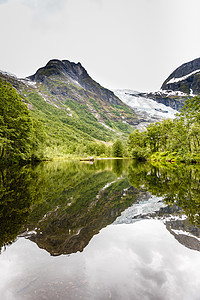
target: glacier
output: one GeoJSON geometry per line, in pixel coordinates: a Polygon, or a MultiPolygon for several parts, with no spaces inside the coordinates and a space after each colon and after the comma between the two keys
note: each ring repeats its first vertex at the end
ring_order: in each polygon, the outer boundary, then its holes
{"type": "Polygon", "coordinates": [[[116,89],[118,90],[113,90],[114,94],[123,102],[133,109],[133,110],[136,114],[137,115],[144,119],[143,121],[143,125],[142,126],[144,127],[150,123],[158,121],[161,121],[165,119],[173,119],[175,118],[178,111],[172,108],[161,103],[159,103],[151,99],[143,97],[139,95],[140,93],[136,91],[128,89],[122,89],[124,90],[116,89]],[[146,119],[146,123],[145,125],[145,121],[146,119]]]}

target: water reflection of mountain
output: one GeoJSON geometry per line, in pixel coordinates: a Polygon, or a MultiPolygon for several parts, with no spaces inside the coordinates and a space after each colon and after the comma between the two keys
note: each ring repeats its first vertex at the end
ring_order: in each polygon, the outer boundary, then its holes
{"type": "Polygon", "coordinates": [[[192,249],[199,250],[199,234],[200,192],[199,186],[200,178],[200,168],[188,166],[171,168],[167,167],[156,167],[149,164],[137,164],[132,161],[124,160],[103,160],[90,164],[75,162],[53,162],[40,164],[35,167],[26,166],[22,168],[5,170],[1,172],[0,181],[0,204],[1,210],[0,219],[1,247],[15,240],[18,235],[22,235],[37,243],[39,247],[45,249],[52,255],[68,254],[83,250],[90,240],[96,234],[104,227],[114,222],[121,215],[121,222],[126,223],[124,216],[128,210],[129,214],[127,224],[143,218],[158,218],[164,221],[168,230],[172,233],[179,242],[192,249]]]}
{"type": "Polygon", "coordinates": [[[130,212],[132,220],[143,218],[156,218],[163,219],[167,228],[175,237],[179,242],[192,249],[199,250],[199,231],[198,227],[199,209],[199,192],[197,187],[200,176],[198,168],[187,167],[171,168],[160,168],[147,164],[124,163],[123,161],[117,160],[118,161],[100,162],[93,166],[94,170],[89,172],[83,173],[79,184],[76,180],[76,190],[82,190],[81,194],[76,195],[73,184],[70,185],[70,189],[61,193],[59,197],[63,198],[63,193],[67,194],[73,201],[68,204],[67,208],[57,206],[55,211],[49,212],[47,216],[39,221],[39,228],[36,235],[33,235],[29,238],[34,241],[42,248],[44,248],[53,255],[66,254],[83,250],[93,236],[98,233],[100,229],[114,222],[121,214],[125,209],[130,210],[131,206],[140,211],[144,206],[144,212],[135,216],[133,211],[130,212]],[[181,220],[181,215],[187,215],[187,219],[181,220]],[[151,198],[151,193],[157,196],[151,198]],[[126,174],[128,171],[128,182],[126,174]],[[157,201],[155,197],[160,197],[157,201]],[[150,207],[145,206],[145,202],[150,207]],[[88,178],[86,181],[82,178],[88,178]]]}
{"type": "Polygon", "coordinates": [[[39,222],[39,229],[37,230],[37,234],[32,234],[30,239],[38,244],[39,247],[47,250],[52,255],[68,254],[83,250],[87,245],[93,236],[98,233],[101,229],[114,222],[114,221],[120,214],[123,210],[134,202],[136,198],[139,198],[143,192],[137,190],[132,187],[127,187],[128,183],[125,179],[121,179],[117,182],[112,184],[116,187],[121,184],[126,186],[126,189],[114,190],[112,192],[112,185],[108,188],[100,192],[98,198],[90,199],[90,202],[79,211],[72,213],[67,209],[58,208],[58,209],[50,214],[44,219],[39,222]]]}
{"type": "MultiPolygon", "coordinates": [[[[58,171],[50,177],[57,176],[56,182],[59,182],[61,186],[59,194],[55,196],[55,192],[50,193],[53,198],[45,202],[47,203],[52,202],[51,210],[45,209],[48,212],[44,214],[44,202],[34,208],[29,219],[35,222],[29,224],[29,230],[38,227],[32,234],[28,233],[29,239],[37,243],[39,247],[45,249],[52,255],[68,254],[83,250],[94,235],[98,233],[101,229],[114,221],[120,213],[145,193],[142,189],[137,189],[132,187],[129,182],[126,175],[126,161],[117,160],[102,162],[101,160],[93,165],[84,164],[76,164],[75,172],[70,172],[70,176],[63,181],[63,176],[67,176],[71,167],[69,163],[66,170],[59,175],[58,171]],[[33,219],[34,215],[40,215],[36,223],[33,219]],[[40,213],[42,208],[43,214],[40,213]],[[64,183],[61,185],[61,180],[64,183]]],[[[53,187],[57,187],[55,181],[53,187]]]]}
{"type": "Polygon", "coordinates": [[[179,242],[188,248],[191,249],[195,250],[200,251],[200,229],[195,226],[193,226],[190,230],[190,224],[188,227],[188,220],[176,220],[172,221],[166,222],[166,227],[170,232],[176,239],[179,242]]]}
{"type": "Polygon", "coordinates": [[[2,210],[4,214],[1,219],[2,223],[7,224],[7,230],[1,225],[2,231],[8,232],[4,240],[2,235],[2,246],[11,242],[15,239],[17,235],[25,236],[38,244],[38,246],[46,250],[53,255],[67,254],[83,250],[93,236],[98,233],[100,229],[112,223],[120,213],[134,202],[144,192],[131,186],[126,175],[128,165],[128,161],[118,160],[98,161],[92,165],[78,162],[64,162],[44,163],[32,168],[28,166],[17,171],[18,177],[12,169],[12,172],[5,171],[5,173],[12,174],[11,179],[5,180],[5,175],[1,188],[1,198],[2,210]],[[11,219],[8,217],[12,210],[18,211],[21,215],[11,219]],[[22,218],[24,211],[27,214],[22,218]],[[25,204],[25,209],[21,204],[25,204]],[[15,228],[13,233],[11,228],[15,228]]]}

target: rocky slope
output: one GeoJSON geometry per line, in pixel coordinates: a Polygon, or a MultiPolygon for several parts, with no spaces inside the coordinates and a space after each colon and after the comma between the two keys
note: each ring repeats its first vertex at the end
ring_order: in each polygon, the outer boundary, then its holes
{"type": "Polygon", "coordinates": [[[195,59],[189,62],[185,63],[176,69],[164,82],[161,88],[163,90],[180,91],[184,93],[189,94],[192,96],[194,95],[198,95],[200,92],[200,58],[195,59]]]}
{"type": "Polygon", "coordinates": [[[60,94],[66,96],[71,96],[70,90],[68,86],[71,84],[93,94],[103,101],[107,102],[111,104],[122,105],[122,103],[110,90],[106,89],[101,86],[90,77],[87,72],[83,67],[80,62],[76,63],[71,62],[67,60],[59,61],[61,60],[50,60],[46,66],[41,68],[33,75],[27,78],[32,81],[41,83],[45,85],[51,93],[51,94],[55,95],[60,94]],[[60,83],[55,81],[58,80],[66,85],[60,83]],[[52,81],[56,82],[52,85],[52,81]]]}

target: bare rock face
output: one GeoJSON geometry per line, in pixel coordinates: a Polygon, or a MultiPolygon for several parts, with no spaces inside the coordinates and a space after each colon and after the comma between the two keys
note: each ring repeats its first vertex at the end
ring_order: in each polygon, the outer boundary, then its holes
{"type": "Polygon", "coordinates": [[[187,63],[185,63],[179,67],[166,79],[161,88],[163,90],[181,91],[181,92],[193,95],[198,95],[200,92],[200,58],[198,58],[194,60],[187,63]]]}
{"type": "MultiPolygon", "coordinates": [[[[84,89],[89,92],[94,93],[101,99],[111,104],[122,105],[121,101],[115,96],[113,92],[107,89],[102,87],[99,83],[95,82],[88,74],[80,62],[76,63],[65,60],[61,61],[57,59],[53,59],[48,62],[45,67],[39,68],[34,75],[28,77],[31,81],[40,82],[44,84],[49,85],[49,80],[56,79],[64,82],[69,84],[70,83],[76,86],[84,89]]],[[[54,80],[54,86],[56,83],[54,80]]],[[[52,89],[52,83],[51,86],[52,89]]]]}
{"type": "Polygon", "coordinates": [[[42,82],[46,79],[51,76],[59,76],[64,77],[69,80],[71,79],[77,81],[86,76],[89,76],[86,71],[82,66],[80,63],[74,63],[67,60],[65,60],[61,61],[57,59],[54,59],[49,61],[46,65],[46,66],[39,68],[34,75],[28,77],[30,80],[38,82],[42,82]]]}

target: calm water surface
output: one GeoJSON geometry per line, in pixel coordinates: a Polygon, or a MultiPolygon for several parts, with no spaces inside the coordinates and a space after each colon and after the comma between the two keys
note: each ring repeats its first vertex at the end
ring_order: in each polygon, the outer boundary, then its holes
{"type": "Polygon", "coordinates": [[[93,164],[74,162],[60,162],[44,163],[34,167],[24,167],[20,170],[8,169],[1,172],[0,193],[0,241],[1,245],[0,266],[0,291],[1,299],[10,300],[41,299],[133,299],[199,299],[200,291],[200,216],[200,171],[198,167],[183,166],[178,167],[168,166],[157,167],[126,160],[102,160],[93,164]]]}

